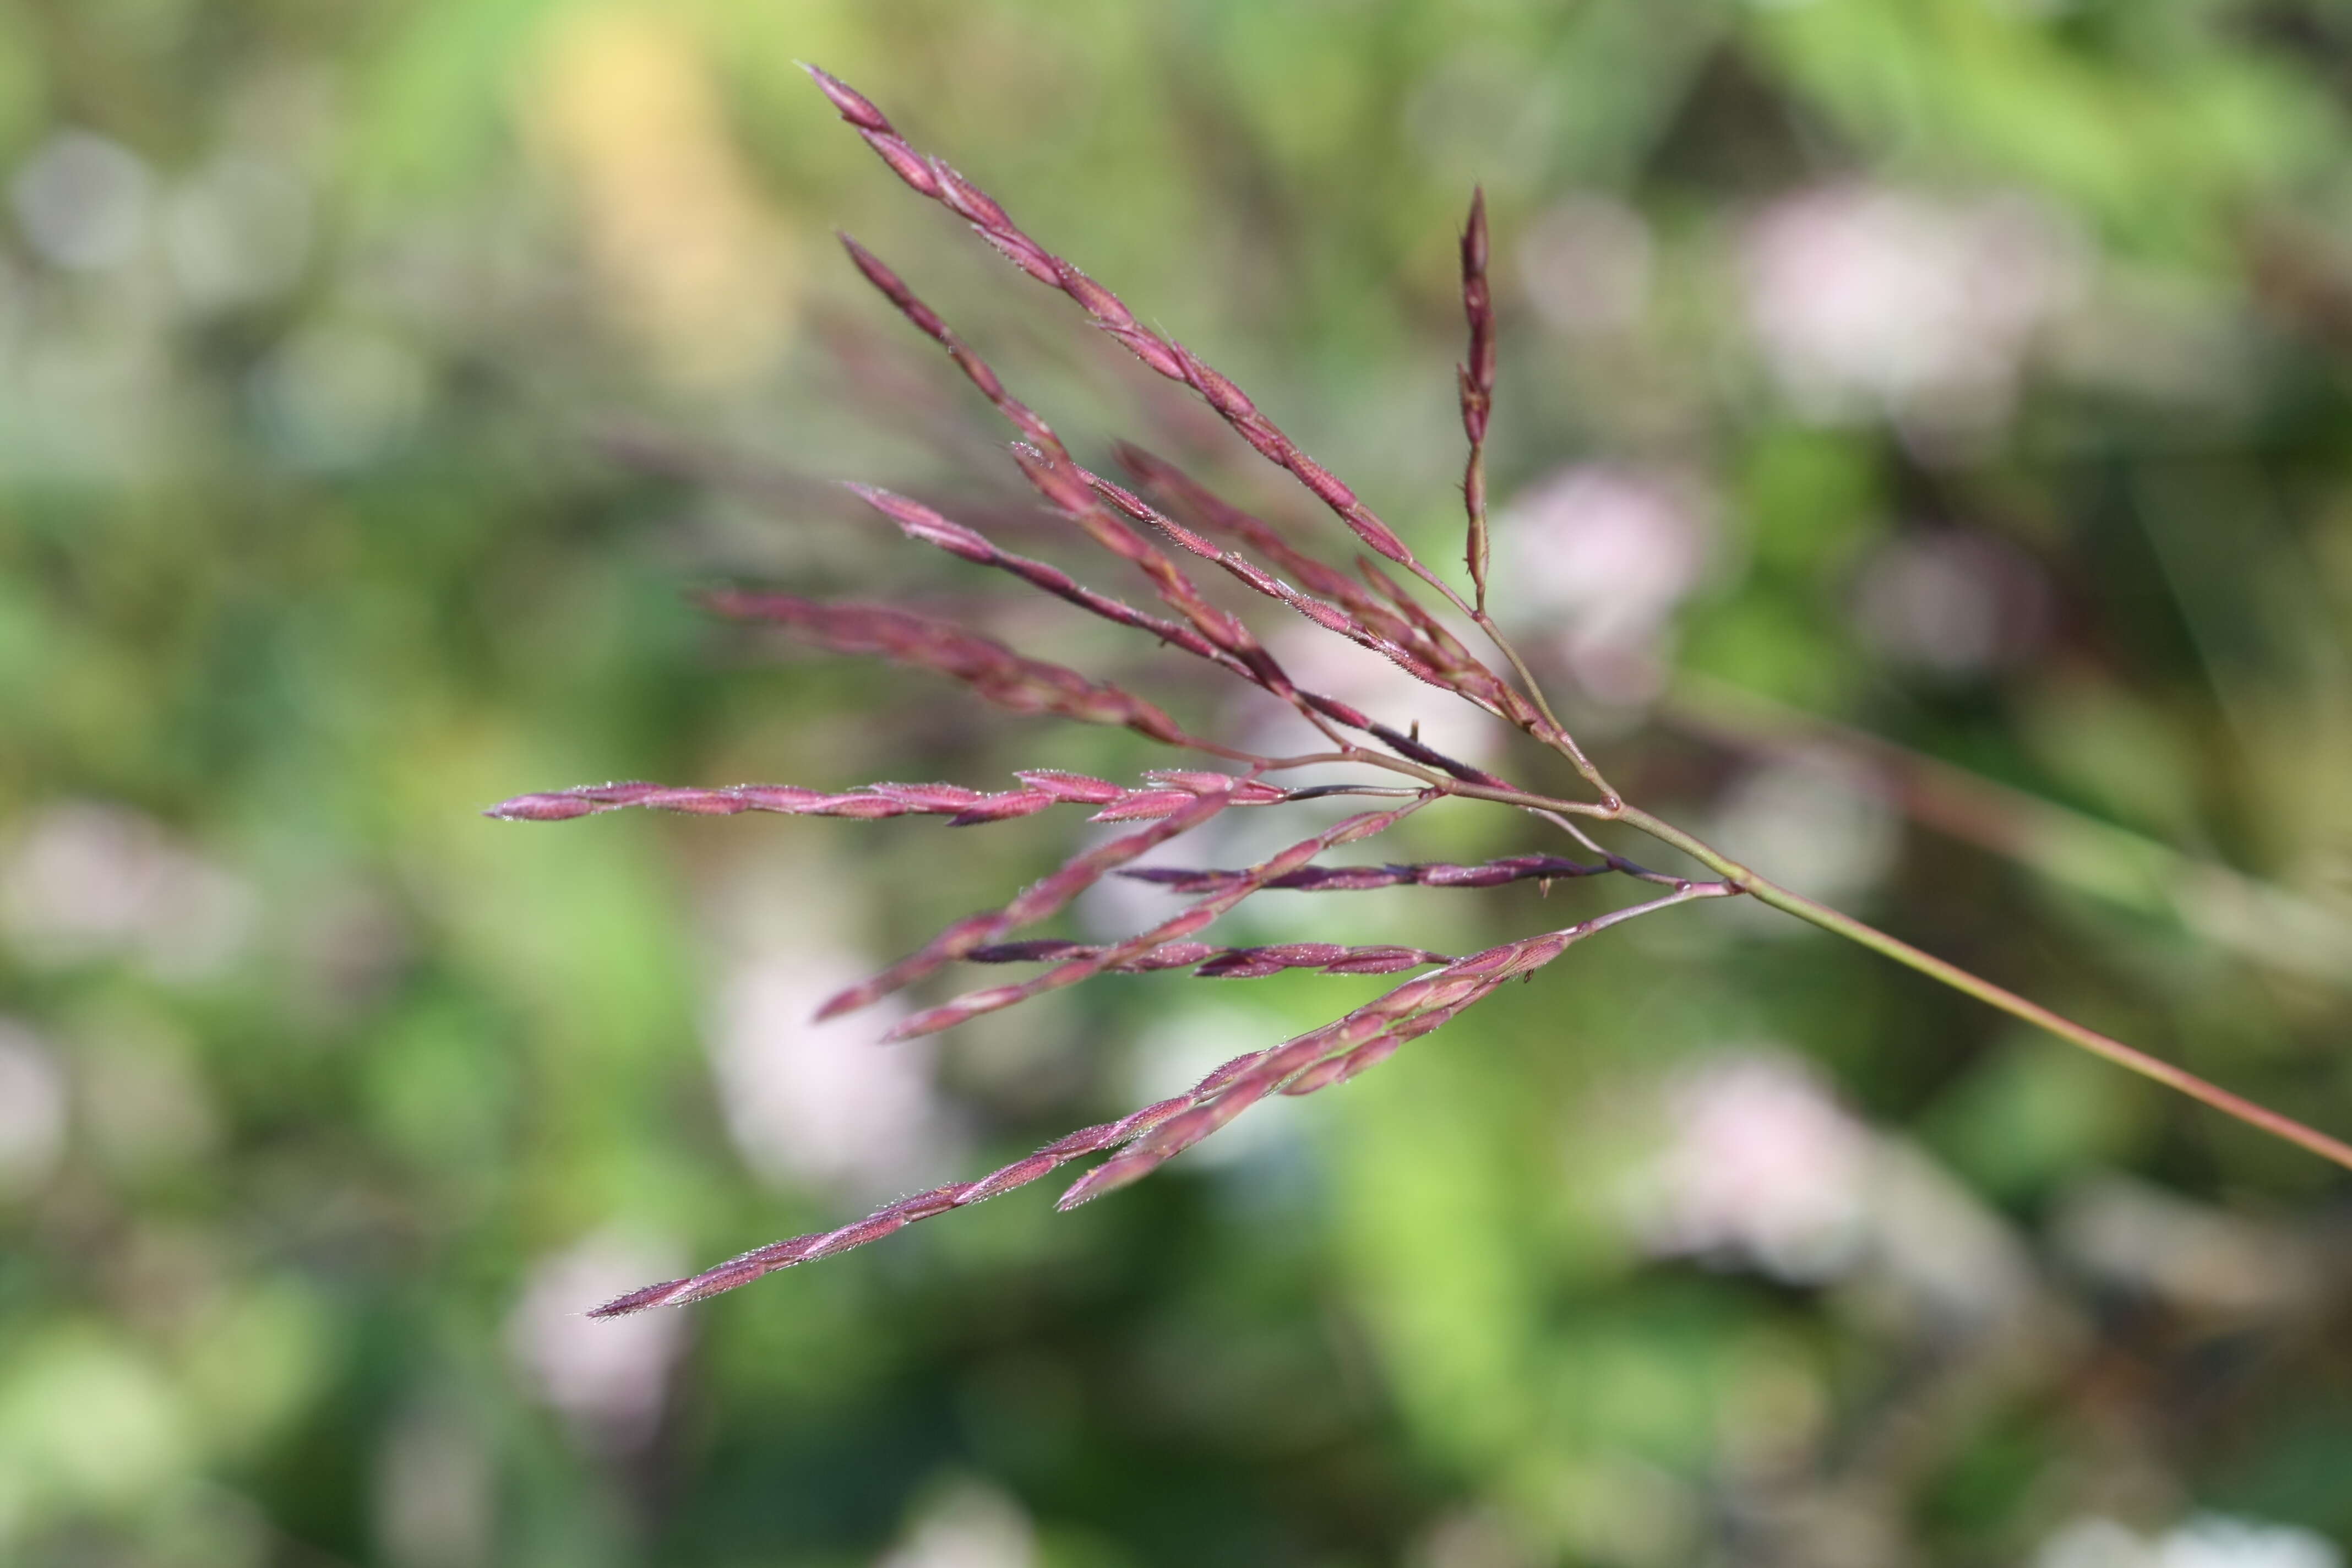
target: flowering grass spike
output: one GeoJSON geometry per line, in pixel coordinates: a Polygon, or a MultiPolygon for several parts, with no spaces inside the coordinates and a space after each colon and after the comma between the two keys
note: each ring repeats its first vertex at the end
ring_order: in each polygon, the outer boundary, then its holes
{"type": "Polygon", "coordinates": [[[1141,610],[913,500],[866,484],[848,488],[908,537],[998,573],[1207,664],[1287,705],[1319,738],[1315,751],[1265,755],[1193,734],[1150,701],[964,627],[900,608],[736,589],[709,595],[709,607],[835,652],[877,655],[950,678],[1000,708],[1123,727],[1223,766],[1155,771],[1133,785],[1048,768],[1021,771],[1015,790],[878,782],[838,794],[772,784],[701,789],[626,782],[521,795],[489,809],[499,818],[550,822],[635,807],[714,816],[757,812],[868,819],[928,815],[969,826],[1079,805],[1097,821],[1146,824],[1081,854],[1003,904],[955,921],[912,953],[828,1000],[819,1016],[851,1013],[957,963],[1048,965],[1024,980],[968,991],[902,1020],[887,1037],[923,1036],[1098,976],[1185,969],[1201,978],[1240,980],[1297,968],[1339,974],[1423,973],[1319,1028],[1236,1057],[1183,1094],[1066,1136],[986,1176],[901,1199],[847,1226],[769,1244],[687,1279],[648,1286],[594,1309],[599,1318],[698,1300],[1034,1182],[1077,1160],[1108,1154],[1062,1194],[1065,1209],[1141,1177],[1272,1094],[1304,1095],[1347,1080],[1602,930],[1686,902],[1744,895],[1830,931],[2350,1169],[2352,1147],[2086,1027],[1778,884],[1622,797],[1570,735],[1488,609],[1489,537],[1484,458],[1497,356],[1484,194],[1475,195],[1460,247],[1469,352],[1457,374],[1465,434],[1467,598],[1423,562],[1345,484],[1300,449],[1251,398],[1181,343],[1142,324],[1118,296],[1028,236],[999,204],[941,160],[917,151],[867,98],[812,67],[817,87],[902,182],[954,212],[1026,274],[1066,296],[1151,370],[1192,390],[1236,435],[1317,497],[1370,556],[1335,562],[1225,500],[1163,458],[1125,444],[1115,454],[1142,494],[1083,468],[1052,429],[882,261],[844,236],[851,263],[905,319],[937,344],[1013,429],[1012,462],[1053,512],[1140,579],[1168,616],[1141,610]],[[1607,876],[1664,889],[1640,902],[1456,959],[1411,947],[1303,943],[1216,947],[1198,936],[1245,900],[1271,891],[1342,892],[1389,887],[1468,888],[1607,876]],[[1579,795],[1552,795],[1457,760],[1339,699],[1299,686],[1246,621],[1217,605],[1188,573],[1187,561],[1206,563],[1276,605],[1525,732],[1583,784],[1579,795]],[[1328,866],[1318,859],[1444,799],[1488,802],[1567,835],[1587,859],[1529,852],[1475,865],[1328,866]],[[1393,798],[1237,870],[1131,867],[1137,858],[1237,807],[1272,809],[1337,794],[1393,798]],[[1013,939],[1111,874],[1152,883],[1192,902],[1123,942],[1013,939]],[[1706,867],[1707,879],[1659,872],[1603,847],[1590,830],[1603,824],[1633,829],[1706,867]],[[1282,774],[1333,763],[1355,770],[1354,782],[1286,788],[1282,774]],[[1464,618],[1499,657],[1499,668],[1475,653],[1446,616],[1464,618]]]}

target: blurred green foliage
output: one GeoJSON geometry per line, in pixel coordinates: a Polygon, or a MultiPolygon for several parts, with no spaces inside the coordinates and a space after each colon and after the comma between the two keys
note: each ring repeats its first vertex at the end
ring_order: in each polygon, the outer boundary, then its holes
{"type": "MultiPolygon", "coordinates": [[[[1502,613],[1559,673],[1614,774],[1778,877],[2317,1126],[2352,1129],[2352,9],[2332,0],[1212,0],[1085,5],[1034,0],[0,0],[0,1561],[68,1565],[1126,1564],[2329,1564],[2352,1536],[2352,1283],[2342,1176],[1759,910],[1701,906],[1612,933],[1340,1092],[1265,1109],[1149,1183],[1065,1217],[1032,1190],[683,1313],[602,1326],[576,1315],[601,1298],[1026,1149],[1375,993],[1365,981],[1110,978],[896,1056],[804,1016],[824,988],[1044,870],[1088,831],[1061,814],[965,835],[929,823],[611,818],[527,829],[475,815],[509,794],[615,776],[812,784],[1158,766],[1139,741],[979,714],[935,685],[840,660],[784,659],[706,627],[686,591],[736,576],[948,605],[1234,732],[1269,718],[1134,647],[905,550],[818,481],[881,479],[1053,552],[973,400],[836,262],[835,225],[889,257],[1085,450],[1128,432],[1192,458],[1244,500],[1320,527],[1236,447],[880,170],[793,68],[820,61],[1240,383],[1440,563],[1456,554],[1454,236],[1473,180],[1493,199],[1505,363],[1494,446],[1502,613]],[[1731,688],[2011,785],[1973,825],[1904,817],[1895,761],[1731,688]]],[[[1615,896],[1590,884],[1253,902],[1235,937],[1413,942],[1462,951],[1615,896]]],[[[1501,813],[1429,812],[1378,856],[1462,858],[1554,847],[1501,813]]],[[[1142,893],[1076,910],[1070,929],[1128,929],[1160,906],[1142,893]]],[[[1292,836],[1253,820],[1196,855],[1237,858],[1292,836]]]]}

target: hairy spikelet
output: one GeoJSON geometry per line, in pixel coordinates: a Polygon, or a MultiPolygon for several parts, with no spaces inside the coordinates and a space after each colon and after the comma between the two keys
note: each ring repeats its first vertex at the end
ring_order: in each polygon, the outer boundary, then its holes
{"type": "Polygon", "coordinates": [[[878,783],[835,795],[791,785],[747,784],[704,789],[632,782],[584,786],[515,797],[488,809],[484,815],[507,820],[555,821],[634,807],[704,816],[730,816],[748,812],[873,819],[921,815],[946,816],[950,826],[962,826],[1028,816],[1060,803],[1097,806],[1090,821],[1140,820],[1171,816],[1212,788],[1224,793],[1228,805],[1272,805],[1292,798],[1291,793],[1256,780],[1236,779],[1211,785],[1200,781],[1224,776],[1162,771],[1146,776],[1152,782],[1136,788],[1055,770],[1028,770],[1018,773],[1023,789],[985,793],[950,784],[878,783]]]}

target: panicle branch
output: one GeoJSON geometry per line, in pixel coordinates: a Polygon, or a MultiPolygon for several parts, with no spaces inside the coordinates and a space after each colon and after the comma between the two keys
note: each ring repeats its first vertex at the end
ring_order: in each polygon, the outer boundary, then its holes
{"type": "Polygon", "coordinates": [[[1083,1128],[971,1183],[945,1184],[893,1203],[849,1225],[771,1243],[691,1277],[645,1287],[592,1309],[591,1317],[613,1318],[656,1307],[689,1304],[738,1288],[772,1272],[880,1240],[910,1224],[1000,1195],[1094,1153],[1131,1146],[1072,1186],[1056,1205],[1065,1210],[1136,1179],[1222,1126],[1276,1089],[1304,1094],[1342,1080],[1450,1019],[1509,979],[1534,972],[1591,931],[1704,893],[1696,891],[1653,901],[1583,925],[1492,948],[1399,987],[1334,1023],[1265,1050],[1241,1055],[1213,1070],[1187,1092],[1141,1108],[1118,1121],[1083,1128]]]}
{"type": "Polygon", "coordinates": [[[1173,942],[1123,961],[1105,963],[1112,948],[1049,938],[980,948],[965,955],[968,962],[990,963],[1030,962],[1097,961],[1100,973],[1148,973],[1182,968],[1193,968],[1197,978],[1239,979],[1258,978],[1288,970],[1316,970],[1334,975],[1384,974],[1419,966],[1451,963],[1447,956],[1412,947],[1387,945],[1349,946],[1312,942],[1223,948],[1202,942],[1173,942]]]}
{"type": "Polygon", "coordinates": [[[1187,938],[1220,918],[1272,879],[1297,869],[1328,849],[1381,833],[1437,797],[1433,791],[1391,810],[1358,815],[1283,849],[1181,913],[1139,935],[1063,962],[1044,973],[1019,984],[968,993],[901,1021],[883,1037],[897,1040],[931,1034],[1079,982],[1168,943],[1187,938]]]}
{"type": "Polygon", "coordinates": [[[1226,1064],[1195,1090],[1195,1103],[1139,1134],[1127,1150],[1088,1173],[1065,1193],[1057,1206],[1066,1210],[1140,1178],[1274,1092],[1309,1093],[1353,1076],[1473,1006],[1507,981],[1535,973],[1580,939],[1614,924],[1696,898],[1721,896],[1732,890],[1723,884],[1687,884],[1674,894],[1558,931],[1491,947],[1403,984],[1335,1021],[1250,1058],[1226,1064]]]}
{"type": "MultiPolygon", "coordinates": [[[[1523,880],[1549,881],[1593,877],[1620,868],[1607,864],[1589,865],[1552,855],[1522,855],[1468,865],[1438,862],[1357,867],[1305,867],[1261,884],[1268,890],[1357,891],[1400,886],[1485,889],[1523,880]]],[[[1156,884],[1178,893],[1206,893],[1233,886],[1249,874],[1240,870],[1201,870],[1155,867],[1122,870],[1121,877],[1156,884]]]]}
{"type": "Polygon", "coordinates": [[[849,1225],[768,1244],[689,1278],[648,1286],[591,1309],[590,1317],[612,1319],[658,1306],[687,1305],[738,1288],[764,1275],[881,1239],[911,1223],[992,1198],[1036,1180],[1065,1164],[1132,1139],[1193,1103],[1192,1094],[1158,1101],[1118,1121],[1082,1129],[969,1184],[949,1184],[901,1200],[849,1225]]]}
{"type": "MultiPolygon", "coordinates": [[[[866,1006],[1007,933],[1050,916],[1111,871],[1161,844],[1205,823],[1234,802],[1234,780],[1206,784],[1182,806],[1150,826],[1104,844],[1076,857],[998,910],[981,912],[950,925],[921,948],[866,982],[841,992],[824,1003],[815,1016],[824,1019],[866,1006]]],[[[1223,775],[1195,775],[1207,780],[1223,775]]]]}

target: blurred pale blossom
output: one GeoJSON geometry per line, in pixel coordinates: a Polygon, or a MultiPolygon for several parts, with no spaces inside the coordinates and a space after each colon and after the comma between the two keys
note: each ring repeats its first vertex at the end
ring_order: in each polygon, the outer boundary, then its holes
{"type": "Polygon", "coordinates": [[[1742,1051],[1695,1065],[1670,1083],[1666,1090],[1667,1141],[1635,1179],[1633,1211],[1637,1232],[1647,1249],[1659,1255],[1711,1258],[1753,1267],[1790,1282],[1817,1283],[1844,1271],[1859,1255],[1866,1237],[1864,1188],[1871,1160],[1871,1132],[1842,1109],[1812,1071],[1777,1052],[1742,1051]]]}
{"type": "Polygon", "coordinates": [[[2344,1558],[2339,1549],[2316,1532],[2297,1526],[2275,1524],[2216,1514],[2200,1514],[2156,1538],[2148,1538],[2112,1520],[2094,1515],[2075,1520],[2050,1537],[2034,1556],[2033,1568],[2342,1568],[2344,1558]]]}
{"type": "Polygon", "coordinates": [[[245,879],[180,846],[154,820],[118,805],[68,800],[47,807],[21,826],[0,859],[0,930],[21,956],[37,964],[53,966],[118,955],[134,955],[160,977],[200,980],[235,962],[247,946],[257,911],[258,898],[245,879]]]}
{"type": "Polygon", "coordinates": [[[1869,1268],[1873,1278],[1893,1287],[1905,1309],[1945,1323],[1987,1326],[2011,1321],[2033,1292],[2032,1262],[2000,1219],[1921,1151],[1877,1133],[1846,1110],[1811,1066],[1774,1047],[1728,1050],[1682,1068],[1663,1084],[1663,1139],[1630,1174],[1623,1211],[1640,1245],[1654,1256],[1695,1258],[1722,1266],[1754,1268],[1792,1284],[1819,1285],[1869,1268]]]}
{"type": "Polygon", "coordinates": [[[176,455],[173,368],[168,342],[160,329],[158,290],[110,286],[103,310],[79,312],[52,309],[53,301],[26,299],[0,381],[0,471],[17,477],[116,485],[165,469],[176,455]]]}
{"type": "Polygon", "coordinates": [[[1900,1289],[1903,1306],[1946,1327],[2017,1327],[2042,1294],[2033,1260],[2021,1239],[2004,1218],[1918,1145],[1902,1139],[1877,1137],[1868,1191],[1873,1262],[1883,1277],[1900,1289]]]}
{"type": "MultiPolygon", "coordinates": [[[[1300,687],[1337,698],[1403,730],[1418,724],[1423,740],[1441,752],[1473,764],[1492,761],[1502,738],[1497,723],[1453,695],[1428,685],[1385,658],[1318,626],[1295,621],[1270,628],[1265,639],[1270,649],[1300,687]]],[[[1299,743],[1314,735],[1289,708],[1255,692],[1237,694],[1236,706],[1250,722],[1244,744],[1286,752],[1310,749],[1299,743]]]]}
{"type": "Polygon", "coordinates": [[[1528,226],[1517,252],[1523,289],[1548,323],[1566,332],[1595,336],[1621,332],[1637,324],[1648,303],[1654,249],[1648,225],[1638,211],[1609,195],[1594,193],[1571,195],[1543,213],[1528,226]]]}
{"type": "MultiPolygon", "coordinates": [[[[1892,869],[1904,838],[1901,818],[1864,765],[1843,754],[1822,752],[1784,757],[1763,764],[1736,781],[1717,806],[1712,840],[1755,864],[1771,866],[1776,876],[1809,895],[1837,901],[1867,893],[1892,869]]],[[[1759,919],[1749,921],[1752,928],[1788,935],[1801,930],[1791,921],[1759,919]]]]}
{"type": "Polygon", "coordinates": [[[2156,1298],[2176,1310],[2209,1320],[2240,1320],[2289,1315],[2316,1308],[2326,1298],[2328,1275],[2325,1254],[2290,1227],[2229,1212],[2117,1175],[2106,1173],[2066,1193],[2050,1221],[2053,1249],[2075,1269],[2101,1286],[2156,1298]]]}
{"type": "Polygon", "coordinates": [[[934,1086],[935,1050],[929,1039],[880,1046],[877,1038],[908,1010],[899,996],[823,1023],[814,1016],[826,999],[883,966],[873,955],[842,945],[837,932],[856,921],[840,907],[844,876],[823,863],[770,862],[739,868],[716,889],[709,922],[724,964],[706,1033],[708,1053],[728,1130],[746,1163],[764,1180],[780,1186],[828,1186],[857,1200],[910,1189],[940,1172],[953,1158],[958,1130],[934,1086]],[[812,901],[811,889],[823,887],[825,901],[812,901]]]}
{"type": "Polygon", "coordinates": [[[506,1323],[507,1350],[538,1397],[562,1415],[584,1446],[623,1451],[639,1447],[651,1436],[661,1414],[672,1369],[685,1347],[687,1315],[671,1311],[646,1312],[607,1321],[588,1318],[587,1308],[654,1280],[681,1273],[684,1250],[671,1239],[608,1229],[537,1263],[506,1323]]]}
{"type": "MultiPolygon", "coordinates": [[[[1071,910],[1087,941],[1117,942],[1132,936],[1175,914],[1182,906],[1166,889],[1118,875],[1106,876],[1078,897],[1071,910]]],[[[1157,865],[1227,864],[1235,839],[1219,832],[1221,822],[1214,820],[1174,843],[1146,853],[1133,864],[1139,868],[1157,865]]],[[[1072,854],[1087,852],[1134,828],[1135,824],[1097,825],[1077,837],[1069,849],[1072,854]]]]}
{"type": "Polygon", "coordinates": [[[0,1017],[0,1200],[35,1191],[52,1172],[64,1151],[68,1124],[67,1080],[50,1050],[37,1035],[18,1021],[0,1017]]]}
{"type": "Polygon", "coordinates": [[[1904,190],[1854,184],[1814,189],[1775,202],[1752,222],[1744,245],[1748,315],[1771,372],[1787,394],[1819,418],[1851,418],[1882,411],[1931,426],[1979,430],[2005,420],[2023,363],[2041,332],[2081,298],[2086,268],[2084,243],[2058,215],[2020,195],[1948,200],[1904,190]]]}
{"type": "Polygon", "coordinates": [[[260,300],[282,292],[298,281],[310,250],[311,228],[310,195],[298,174],[281,163],[252,155],[232,154],[214,160],[173,187],[161,211],[161,232],[165,254],[184,294],[199,308],[216,309],[260,300]]]}
{"type": "Polygon", "coordinates": [[[814,1015],[828,997],[881,967],[865,955],[822,946],[806,952],[773,952],[740,963],[721,981],[709,1033],[709,1054],[728,1127],[747,1163],[772,1184],[837,1186],[863,1195],[915,1184],[937,1166],[942,1111],[932,1089],[933,1052],[929,1040],[878,1046],[876,1038],[907,1011],[895,998],[843,1017],[818,1023],[814,1015]]]}
{"type": "Polygon", "coordinates": [[[2167,1532],[2157,1545],[2156,1568],[2341,1568],[2343,1555],[2336,1546],[2311,1530],[2207,1513],[2167,1532]]]}
{"type": "Polygon", "coordinates": [[[364,466],[394,451],[408,438],[425,406],[430,388],[429,369],[414,346],[389,331],[352,322],[323,321],[302,328],[283,342],[256,369],[250,389],[255,406],[275,451],[297,468],[334,471],[364,466]]]}
{"type": "Polygon", "coordinates": [[[60,130],[34,149],[16,172],[8,191],[20,230],[35,252],[58,268],[94,271],[131,260],[147,233],[152,182],[145,163],[121,143],[85,130],[60,130]]]}
{"type": "Polygon", "coordinates": [[[1973,531],[1909,531],[1883,545],[1865,561],[1855,584],[1854,619],[1864,639],[1895,662],[1951,679],[1977,676],[2021,663],[2041,645],[2049,630],[2053,614],[2050,585],[2040,566],[2021,550],[1995,536],[1973,531]]]}
{"type": "Polygon", "coordinates": [[[1715,543],[1714,501],[1703,484],[1686,472],[1591,463],[1563,469],[1510,500],[1497,524],[1500,577],[1508,584],[1518,623],[1532,636],[1547,634],[1579,686],[1596,700],[1616,706],[1635,706],[1655,698],[1668,674],[1668,640],[1674,610],[1702,583],[1715,543]]]}
{"type": "Polygon", "coordinates": [[[998,1489],[977,1482],[959,1485],[924,1509],[899,1543],[877,1559],[876,1568],[1032,1568],[1037,1561],[1035,1533],[1028,1514],[1017,1500],[998,1489]]]}

